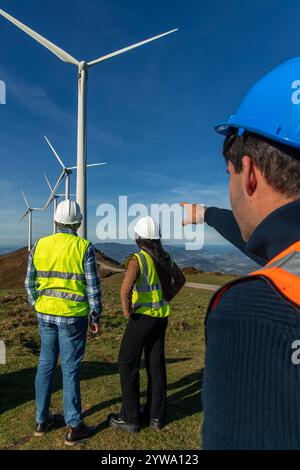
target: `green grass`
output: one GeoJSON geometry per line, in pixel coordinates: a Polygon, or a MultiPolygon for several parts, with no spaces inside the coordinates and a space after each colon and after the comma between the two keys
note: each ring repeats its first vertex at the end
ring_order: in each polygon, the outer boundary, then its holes
{"type": "Polygon", "coordinates": [[[195,274],[189,274],[185,275],[188,282],[195,282],[207,284],[222,285],[235,279],[237,279],[237,275],[225,275],[210,273],[199,273],[195,274]]]}
{"type": "MultiPolygon", "coordinates": [[[[86,423],[97,425],[97,434],[91,439],[76,447],[76,449],[182,449],[197,449],[200,445],[200,428],[202,421],[201,392],[204,354],[204,322],[206,307],[211,296],[211,292],[184,288],[172,303],[173,309],[168,329],[166,350],[168,377],[168,424],[161,433],[145,428],[133,436],[107,427],[106,417],[111,412],[118,411],[121,402],[119,380],[116,362],[120,343],[126,322],[123,318],[119,301],[119,289],[122,275],[117,274],[103,280],[102,285],[103,289],[104,309],[100,335],[95,338],[89,335],[82,370],[82,401],[86,423]]],[[[8,364],[0,367],[0,388],[1,392],[0,405],[0,449],[64,449],[64,435],[65,429],[62,413],[62,388],[60,369],[57,370],[52,399],[52,411],[56,416],[56,424],[54,429],[42,438],[33,438],[35,408],[34,401],[34,380],[40,346],[36,316],[28,306],[25,291],[0,291],[0,339],[6,342],[8,353],[8,364]]],[[[142,363],[141,376],[141,402],[145,401],[146,379],[144,366],[142,363]]]]}

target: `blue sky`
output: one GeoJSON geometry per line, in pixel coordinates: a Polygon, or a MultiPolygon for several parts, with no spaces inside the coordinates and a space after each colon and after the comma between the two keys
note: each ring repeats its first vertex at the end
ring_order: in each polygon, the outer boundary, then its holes
{"type": "MultiPolygon", "coordinates": [[[[89,133],[88,138],[89,162],[106,161],[109,165],[89,172],[89,238],[96,242],[96,207],[103,202],[116,204],[120,195],[128,195],[130,203],[175,203],[185,200],[228,208],[228,179],[221,156],[222,138],[214,132],[213,127],[235,111],[244,94],[255,81],[276,65],[300,53],[299,28],[300,5],[298,1],[262,0],[249,2],[193,0],[17,0],[0,0],[0,7],[60,46],[77,58],[90,60],[156,34],[178,27],[177,33],[97,66],[89,72],[89,133]]],[[[7,104],[0,106],[1,171],[0,178],[0,246],[26,245],[27,223],[16,224],[25,207],[19,191],[22,187],[33,206],[42,206],[49,195],[43,176],[45,170],[53,183],[58,178],[60,169],[43,140],[44,133],[49,137],[67,164],[74,165],[76,161],[77,80],[75,67],[64,63],[5,20],[0,17],[0,79],[7,83],[7,104]]],[[[34,216],[34,239],[50,232],[52,209],[47,214],[34,216]]],[[[212,230],[206,230],[206,242],[223,242],[212,230]]]]}

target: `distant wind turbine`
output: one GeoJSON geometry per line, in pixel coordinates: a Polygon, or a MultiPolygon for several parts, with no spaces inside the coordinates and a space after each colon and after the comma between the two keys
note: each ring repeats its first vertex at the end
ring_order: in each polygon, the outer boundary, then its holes
{"type": "MultiPolygon", "coordinates": [[[[66,167],[61,158],[58,154],[55,149],[46,136],[44,136],[47,142],[53,153],[57,159],[63,170],[56,184],[52,190],[51,194],[49,198],[46,203],[44,208],[47,209],[51,203],[53,199],[53,197],[64,178],[65,178],[65,197],[66,199],[70,199],[70,175],[72,174],[73,170],[77,170],[77,166],[71,167],[66,167]]],[[[88,167],[102,166],[108,164],[104,162],[105,163],[97,163],[85,165],[88,167]]]]}
{"type": "MultiPolygon", "coordinates": [[[[56,224],[54,218],[55,220],[55,215],[59,198],[64,197],[66,200],[66,194],[59,194],[53,193],[53,188],[49,181],[49,180],[46,174],[44,174],[46,181],[51,193],[53,202],[53,211],[54,209],[53,216],[53,233],[56,233],[56,224]]],[[[74,194],[70,194],[71,197],[76,195],[74,194]]]]}
{"type": "Polygon", "coordinates": [[[19,223],[21,223],[28,214],[29,219],[28,220],[29,224],[28,235],[28,249],[29,253],[32,247],[32,213],[35,211],[44,211],[44,209],[42,208],[31,208],[25,195],[23,191],[21,191],[21,193],[24,199],[27,209],[26,211],[20,220],[19,223]]]}
{"type": "Polygon", "coordinates": [[[86,238],[87,234],[87,189],[86,184],[87,180],[86,175],[87,151],[87,87],[88,69],[97,64],[117,56],[138,47],[163,37],[177,31],[177,29],[172,30],[145,40],[103,56],[95,60],[89,62],[83,61],[79,61],[69,54],[4,11],[0,9],[0,14],[35,40],[49,50],[61,60],[78,67],[79,74],[78,83],[78,121],[77,144],[77,172],[76,199],[81,208],[83,216],[83,222],[79,230],[79,235],[86,238]]]}

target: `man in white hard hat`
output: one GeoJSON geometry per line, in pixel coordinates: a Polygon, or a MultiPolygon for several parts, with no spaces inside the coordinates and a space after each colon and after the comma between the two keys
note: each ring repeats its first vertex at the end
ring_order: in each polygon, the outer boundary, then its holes
{"type": "Polygon", "coordinates": [[[55,216],[57,233],[40,239],[33,248],[29,256],[28,270],[25,283],[30,303],[37,313],[39,321],[39,328],[41,339],[41,353],[36,378],[36,423],[35,436],[43,436],[52,424],[53,420],[50,411],[50,407],[53,378],[59,354],[60,354],[63,379],[64,418],[67,426],[67,433],[65,439],[65,444],[71,446],[89,437],[94,433],[95,429],[85,425],[82,419],[80,389],[80,364],[84,355],[88,325],[88,318],[94,335],[98,333],[98,326],[102,308],[101,299],[100,281],[97,270],[94,247],[89,241],[77,236],[77,231],[81,224],[82,216],[79,205],[70,200],[65,200],[58,205],[55,216]]]}

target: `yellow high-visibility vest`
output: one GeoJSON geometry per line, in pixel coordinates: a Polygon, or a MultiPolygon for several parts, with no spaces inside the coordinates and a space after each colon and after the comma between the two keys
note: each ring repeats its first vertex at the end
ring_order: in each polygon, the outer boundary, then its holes
{"type": "MultiPolygon", "coordinates": [[[[170,306],[168,302],[164,300],[162,287],[156,270],[154,261],[151,257],[144,249],[139,252],[134,254],[138,261],[140,270],[140,274],[132,293],[132,307],[133,313],[144,314],[154,317],[160,318],[164,318],[170,315],[170,306]]],[[[130,258],[129,256],[125,264],[127,264],[130,258]]]]}
{"type": "Polygon", "coordinates": [[[35,306],[36,311],[40,313],[61,316],[83,317],[88,315],[89,311],[89,305],[86,293],[86,288],[84,268],[84,257],[90,242],[73,234],[63,233],[58,233],[39,240],[36,247],[33,260],[37,273],[37,292],[38,296],[35,306]]]}

